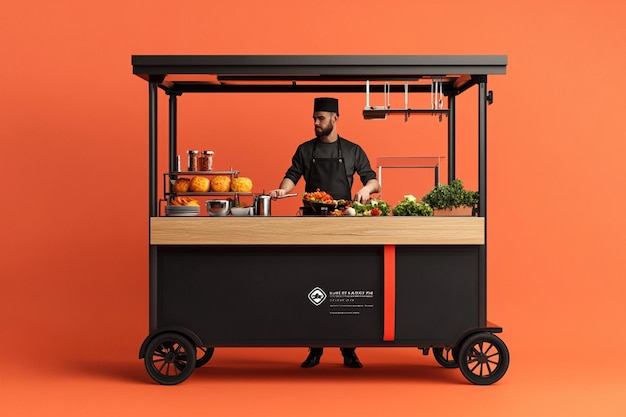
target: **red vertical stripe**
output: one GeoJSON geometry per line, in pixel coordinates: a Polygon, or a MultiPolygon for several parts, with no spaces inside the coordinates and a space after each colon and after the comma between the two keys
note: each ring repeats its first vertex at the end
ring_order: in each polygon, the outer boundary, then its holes
{"type": "Polygon", "coordinates": [[[383,341],[393,341],[395,338],[395,280],[396,273],[395,269],[395,245],[384,245],[384,283],[383,332],[383,341]]]}

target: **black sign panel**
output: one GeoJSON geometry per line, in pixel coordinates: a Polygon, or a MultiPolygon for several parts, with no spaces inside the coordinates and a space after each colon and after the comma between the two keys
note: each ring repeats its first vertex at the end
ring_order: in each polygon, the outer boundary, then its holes
{"type": "Polygon", "coordinates": [[[173,325],[182,326],[194,332],[207,344],[254,345],[291,345],[322,344],[326,341],[347,344],[351,341],[363,340],[380,341],[382,337],[383,309],[383,247],[365,246],[275,246],[158,246],[158,280],[157,315],[158,327],[173,325]]]}

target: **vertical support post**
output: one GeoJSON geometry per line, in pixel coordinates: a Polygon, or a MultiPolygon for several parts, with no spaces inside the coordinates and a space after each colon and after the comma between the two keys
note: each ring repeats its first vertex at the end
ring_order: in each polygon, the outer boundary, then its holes
{"type": "Polygon", "coordinates": [[[177,97],[181,93],[169,92],[169,161],[169,171],[172,172],[177,171],[177,125],[177,97]]]}
{"type": "Polygon", "coordinates": [[[479,326],[486,326],[487,318],[487,228],[488,224],[486,214],[487,210],[487,105],[487,77],[485,76],[480,79],[479,85],[478,104],[478,138],[479,142],[478,157],[479,170],[478,175],[479,208],[478,215],[484,218],[484,245],[479,246],[479,326]]]}
{"type": "Polygon", "coordinates": [[[382,168],[383,168],[380,164],[378,167],[378,180],[380,188],[379,190],[379,194],[378,198],[382,200],[383,197],[382,196],[383,189],[382,184],[382,168]]]}
{"type": "Polygon", "coordinates": [[[486,217],[487,187],[487,148],[486,144],[487,112],[487,93],[486,76],[484,81],[479,82],[479,118],[478,122],[479,146],[478,152],[479,164],[478,180],[479,204],[479,217],[486,217]]]}
{"type": "Polygon", "coordinates": [[[448,183],[454,180],[456,176],[455,172],[456,164],[456,107],[455,102],[456,97],[455,93],[451,93],[448,97],[448,170],[448,183]]]}
{"type": "Polygon", "coordinates": [[[158,163],[157,158],[157,132],[158,128],[157,123],[157,83],[151,81],[149,84],[149,192],[148,196],[149,200],[149,217],[156,217],[158,213],[157,186],[157,167],[158,163]]]}
{"type": "MultiPolygon", "coordinates": [[[[149,191],[148,195],[149,203],[149,218],[156,217],[158,213],[157,184],[157,176],[158,162],[157,158],[158,142],[158,124],[157,103],[158,83],[154,82],[149,82],[149,191]]],[[[156,246],[149,244],[149,331],[151,332],[156,329],[157,323],[157,252],[156,246]]],[[[150,229],[149,231],[148,241],[150,241],[150,229]]]]}

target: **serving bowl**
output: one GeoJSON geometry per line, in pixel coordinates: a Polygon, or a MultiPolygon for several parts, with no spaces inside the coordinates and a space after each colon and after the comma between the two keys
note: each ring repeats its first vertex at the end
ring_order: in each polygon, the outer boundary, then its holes
{"type": "Polygon", "coordinates": [[[206,203],[207,212],[208,212],[210,216],[227,216],[231,208],[231,201],[227,200],[207,200],[206,203]]]}
{"type": "Polygon", "coordinates": [[[343,209],[347,206],[351,204],[351,202],[347,200],[334,200],[330,203],[324,203],[316,201],[312,201],[305,198],[302,199],[304,207],[310,208],[317,214],[327,214],[331,212],[336,209],[343,209]]]}
{"type": "Polygon", "coordinates": [[[233,216],[249,216],[250,214],[251,207],[231,207],[230,211],[233,216]]]}

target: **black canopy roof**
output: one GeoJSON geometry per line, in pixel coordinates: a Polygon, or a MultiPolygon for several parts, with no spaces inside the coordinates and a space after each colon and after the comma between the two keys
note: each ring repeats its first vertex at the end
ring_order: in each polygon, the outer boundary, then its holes
{"type": "Polygon", "coordinates": [[[406,83],[410,91],[428,91],[434,79],[443,82],[445,94],[462,91],[491,74],[506,74],[507,59],[506,55],[174,55],[133,55],[132,59],[133,73],[147,81],[158,83],[165,91],[178,93],[191,92],[365,92],[365,81],[370,80],[372,91],[382,91],[382,83],[390,83],[392,91],[403,91],[406,83]]]}

